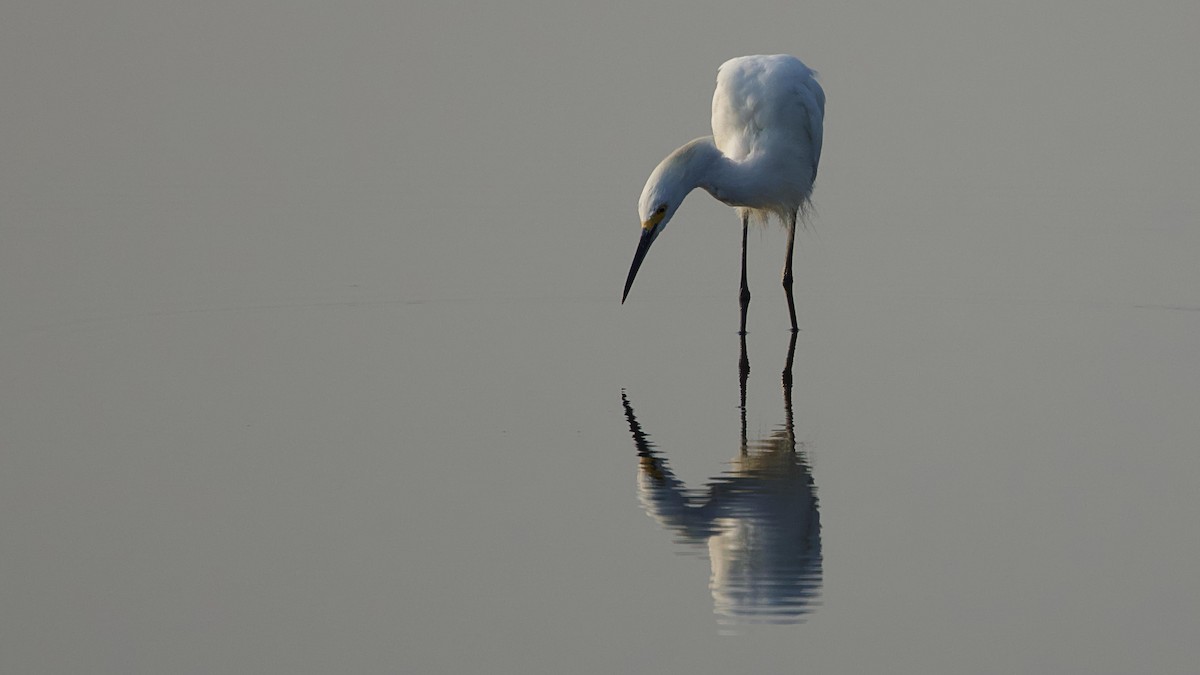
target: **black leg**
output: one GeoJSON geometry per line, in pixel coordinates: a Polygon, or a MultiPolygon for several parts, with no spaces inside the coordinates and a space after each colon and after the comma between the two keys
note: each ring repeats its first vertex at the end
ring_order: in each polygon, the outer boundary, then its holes
{"type": "Polygon", "coordinates": [[[748,288],[747,275],[747,248],[748,226],[749,213],[744,213],[742,217],[743,232],[742,239],[741,274],[740,301],[741,312],[740,335],[746,335],[747,312],[750,300],[750,292],[748,288]]]}
{"type": "Polygon", "coordinates": [[[787,226],[788,233],[787,250],[782,277],[782,282],[786,295],[791,323],[791,329],[793,333],[798,332],[798,325],[796,317],[792,288],[793,284],[793,276],[792,271],[795,234],[797,215],[793,213],[787,226]]]}
{"type": "Polygon", "coordinates": [[[747,350],[745,333],[743,332],[740,337],[739,379],[740,401],[739,409],[741,425],[740,448],[740,454],[744,456],[748,454],[746,401],[748,376],[750,369],[747,350]]]}
{"type": "Polygon", "coordinates": [[[791,451],[795,450],[794,431],[794,422],[792,402],[792,396],[793,378],[792,371],[798,332],[793,330],[791,337],[787,354],[785,367],[781,377],[783,397],[785,409],[785,422],[789,438],[792,444],[791,451]]]}

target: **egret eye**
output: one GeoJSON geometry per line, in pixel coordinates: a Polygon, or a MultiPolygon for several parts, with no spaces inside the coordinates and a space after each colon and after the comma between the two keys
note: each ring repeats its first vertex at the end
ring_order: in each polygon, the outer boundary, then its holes
{"type": "Polygon", "coordinates": [[[664,214],[667,209],[666,203],[658,206],[655,210],[655,215],[660,215],[664,214]]]}

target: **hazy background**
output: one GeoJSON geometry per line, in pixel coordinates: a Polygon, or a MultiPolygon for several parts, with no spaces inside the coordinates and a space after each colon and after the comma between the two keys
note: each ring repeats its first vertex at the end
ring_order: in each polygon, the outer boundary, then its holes
{"type": "MultiPolygon", "coordinates": [[[[583,672],[1191,672],[1197,662],[1200,552],[1200,136],[1200,6],[1193,2],[637,3],[39,2],[0,8],[0,667],[14,673],[583,672]],[[803,625],[746,627],[728,636],[714,616],[707,557],[677,545],[637,501],[637,458],[621,405],[622,389],[680,478],[697,487],[726,469],[738,446],[737,227],[732,211],[697,192],[650,254],[625,307],[617,303],[638,235],[635,201],[651,168],[674,147],[705,133],[716,67],[732,55],[791,52],[819,71],[829,100],[815,214],[798,250],[794,415],[820,503],[824,565],[821,604],[803,625]]],[[[784,236],[774,228],[751,238],[749,434],[764,437],[784,421],[778,381],[787,347],[786,310],[778,283],[784,236]]]]}

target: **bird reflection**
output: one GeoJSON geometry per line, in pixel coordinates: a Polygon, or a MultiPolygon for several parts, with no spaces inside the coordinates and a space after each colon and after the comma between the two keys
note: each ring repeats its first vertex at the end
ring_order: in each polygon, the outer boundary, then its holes
{"type": "Polygon", "coordinates": [[[785,422],[766,438],[748,441],[746,430],[746,385],[750,371],[744,335],[741,339],[741,355],[739,366],[741,397],[740,448],[728,471],[708,482],[706,490],[691,491],[674,475],[663,452],[656,449],[643,430],[624,391],[621,397],[639,458],[638,497],[648,514],[677,535],[678,542],[706,545],[711,563],[710,587],[716,613],[723,623],[799,623],[813,609],[822,583],[822,557],[818,504],[811,474],[803,451],[797,451],[791,402],[792,368],[796,339],[793,332],[782,377],[785,422]]]}

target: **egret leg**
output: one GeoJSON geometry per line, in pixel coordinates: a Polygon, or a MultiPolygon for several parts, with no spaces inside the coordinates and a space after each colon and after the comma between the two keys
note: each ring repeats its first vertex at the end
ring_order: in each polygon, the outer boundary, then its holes
{"type": "Polygon", "coordinates": [[[748,454],[746,402],[746,394],[748,378],[750,367],[747,350],[745,333],[743,332],[740,337],[739,379],[740,399],[739,407],[741,424],[740,453],[743,457],[748,454]]]}
{"type": "Polygon", "coordinates": [[[792,401],[793,376],[792,371],[798,332],[793,330],[791,337],[786,359],[786,364],[781,377],[783,397],[785,408],[785,425],[787,432],[787,437],[791,444],[791,449],[794,453],[795,447],[794,421],[792,401]]]}
{"type": "Polygon", "coordinates": [[[750,300],[750,292],[748,288],[747,273],[747,249],[748,227],[749,214],[745,212],[742,216],[743,232],[742,239],[741,274],[740,299],[741,315],[740,330],[739,335],[746,335],[747,312],[750,300]]]}
{"type": "Polygon", "coordinates": [[[797,215],[793,212],[787,228],[788,232],[787,249],[784,268],[782,275],[782,284],[786,295],[791,322],[791,329],[793,333],[798,332],[798,327],[792,290],[793,280],[792,268],[793,264],[793,255],[797,215]]]}

